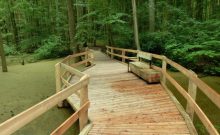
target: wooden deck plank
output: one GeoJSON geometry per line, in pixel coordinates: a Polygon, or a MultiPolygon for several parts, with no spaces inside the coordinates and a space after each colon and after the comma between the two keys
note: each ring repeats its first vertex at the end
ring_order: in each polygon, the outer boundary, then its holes
{"type": "Polygon", "coordinates": [[[95,60],[96,66],[92,67],[84,72],[91,76],[89,87],[89,97],[91,104],[89,111],[89,117],[93,123],[93,127],[88,134],[91,135],[146,135],[144,134],[153,135],[158,135],[156,134],[165,135],[171,134],[180,135],[186,135],[190,134],[189,130],[182,116],[171,99],[167,93],[160,84],[154,84],[148,85],[148,84],[131,73],[127,73],[127,66],[118,62],[111,60],[103,54],[98,51],[94,51],[95,60]]]}

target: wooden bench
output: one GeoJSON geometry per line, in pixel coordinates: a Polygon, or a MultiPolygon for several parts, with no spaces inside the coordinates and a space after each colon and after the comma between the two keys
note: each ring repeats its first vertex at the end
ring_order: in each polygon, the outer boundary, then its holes
{"type": "Polygon", "coordinates": [[[155,70],[151,68],[152,57],[151,54],[140,52],[139,51],[137,55],[138,61],[133,62],[129,62],[128,65],[128,71],[131,71],[132,72],[143,79],[149,83],[156,83],[160,82],[160,72],[155,70]]]}

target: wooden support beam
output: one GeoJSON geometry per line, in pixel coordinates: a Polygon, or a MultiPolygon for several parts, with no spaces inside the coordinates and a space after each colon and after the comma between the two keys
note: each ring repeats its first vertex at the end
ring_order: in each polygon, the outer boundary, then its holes
{"type": "Polygon", "coordinates": [[[196,103],[192,97],[186,92],[184,88],[177,83],[175,79],[174,79],[167,73],[162,71],[163,75],[165,75],[168,81],[169,80],[174,87],[175,85],[175,87],[180,93],[187,101],[187,102],[191,102],[189,103],[191,104],[193,109],[196,113],[199,118],[206,128],[209,133],[209,134],[214,135],[219,135],[217,130],[216,130],[214,126],[209,119],[201,109],[196,103]]]}
{"type": "MultiPolygon", "coordinates": [[[[56,93],[60,92],[62,89],[61,74],[61,64],[59,63],[55,65],[55,72],[56,86],[56,93]]],[[[63,101],[62,101],[58,103],[58,107],[63,107],[63,101]]]]}
{"type": "Polygon", "coordinates": [[[85,74],[73,68],[72,67],[62,63],[60,63],[61,67],[62,68],[63,68],[71,73],[76,75],[80,77],[84,76],[85,74]]]}
{"type": "Polygon", "coordinates": [[[83,64],[85,64],[92,60],[93,60],[93,58],[89,58],[87,59],[86,59],[77,63],[75,63],[71,64],[71,67],[75,67],[79,66],[83,64]]]}
{"type": "Polygon", "coordinates": [[[169,59],[166,59],[167,63],[170,64],[170,65],[178,70],[193,81],[197,86],[211,101],[219,108],[220,108],[220,94],[219,94],[209,86],[200,79],[199,79],[195,76],[194,76],[189,72],[190,71],[180,65],[169,59]]]}
{"type": "Polygon", "coordinates": [[[114,55],[114,50],[115,49],[111,48],[111,59],[115,58],[114,57],[114,56],[113,53],[114,55]]]}
{"type": "MultiPolygon", "coordinates": [[[[195,102],[196,99],[197,87],[190,78],[189,80],[188,91],[188,93],[192,98],[195,102]]],[[[186,111],[189,115],[192,121],[193,121],[194,113],[193,105],[189,102],[187,102],[186,111]]],[[[192,71],[191,71],[193,76],[197,76],[196,77],[198,76],[192,71]]]]}
{"type": "Polygon", "coordinates": [[[125,62],[125,57],[124,59],[125,54],[125,50],[122,50],[122,54],[123,58],[122,56],[122,62],[125,62]]]}
{"type": "Polygon", "coordinates": [[[89,79],[88,77],[87,77],[71,86],[67,88],[66,88],[50,97],[33,106],[30,108],[10,119],[9,119],[3,123],[0,124],[0,135],[8,135],[13,133],[21,128],[44,113],[46,112],[57,104],[73,94],[74,93],[80,89],[88,85],[89,79]]]}
{"type": "MultiPolygon", "coordinates": [[[[89,58],[88,55],[89,50],[87,46],[85,50],[86,52],[85,57],[85,61],[86,60],[89,58]]],[[[86,61],[85,63],[86,68],[89,64],[89,61],[86,61]]]]}
{"type": "Polygon", "coordinates": [[[107,52],[108,54],[122,58],[134,61],[138,60],[137,59],[137,57],[133,57],[123,56],[118,54],[110,53],[112,52],[107,52]]]}
{"type": "Polygon", "coordinates": [[[194,135],[198,135],[197,131],[193,123],[193,122],[189,116],[186,112],[183,107],[176,98],[167,86],[167,85],[162,82],[161,83],[162,87],[166,90],[168,94],[171,98],[180,112],[184,119],[190,132],[190,134],[194,135]]]}
{"type": "MultiPolygon", "coordinates": [[[[80,131],[82,131],[84,127],[88,124],[88,110],[86,110],[79,113],[79,119],[80,131]]],[[[80,106],[82,107],[85,103],[89,101],[88,96],[88,86],[83,87],[80,91],[80,106]]]]}
{"type": "Polygon", "coordinates": [[[71,86],[71,84],[66,80],[62,77],[61,76],[62,83],[67,87],[71,86]]]}
{"type": "MultiPolygon", "coordinates": [[[[167,67],[166,58],[167,57],[163,56],[162,64],[162,68],[163,72],[167,72],[166,69],[167,71],[167,67]]],[[[163,74],[161,79],[163,80],[161,80],[165,85],[166,83],[166,76],[164,75],[163,74]]]]}
{"type": "Polygon", "coordinates": [[[49,135],[63,135],[79,118],[79,114],[82,112],[84,112],[88,110],[90,104],[89,101],[87,102],[78,110],[72,115],[64,122],[49,135]]]}

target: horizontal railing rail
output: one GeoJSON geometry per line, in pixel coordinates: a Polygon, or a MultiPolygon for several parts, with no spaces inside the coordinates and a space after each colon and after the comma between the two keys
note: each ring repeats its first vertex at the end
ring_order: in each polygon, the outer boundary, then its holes
{"type": "MultiPolygon", "coordinates": [[[[56,80],[56,94],[53,95],[24,111],[0,124],[0,135],[5,135],[12,134],[41,115],[46,112],[53,107],[57,105],[60,107],[64,106],[63,105],[63,101],[69,97],[74,94],[78,95],[80,99],[80,109],[76,111],[77,112],[72,115],[73,116],[77,115],[77,119],[79,119],[80,129],[81,132],[88,123],[88,110],[89,106],[88,91],[89,76],[86,74],[74,68],[85,63],[85,67],[92,63],[93,59],[93,57],[90,50],[86,49],[85,52],[80,53],[68,56],[59,63],[58,62],[55,66],[56,80]],[[80,79],[71,84],[70,81],[72,76],[76,76],[80,79]],[[76,57],[83,57],[81,61],[75,62],[74,58],[78,58],[76,57]]],[[[67,127],[65,127],[65,132],[69,127],[69,125],[67,129],[67,127]]],[[[58,129],[54,131],[60,131],[58,127],[58,129]]],[[[51,133],[55,135],[55,132],[51,133]]],[[[64,130],[61,127],[62,131],[64,130]]]]}
{"type": "Polygon", "coordinates": [[[186,111],[191,119],[191,121],[193,121],[194,111],[205,127],[208,132],[213,135],[219,135],[218,131],[216,129],[212,123],[206,115],[198,105],[195,100],[196,96],[197,87],[218,107],[220,110],[220,94],[219,94],[209,86],[197,77],[197,75],[191,71],[171,60],[164,56],[136,50],[126,49],[114,47],[106,46],[107,49],[106,52],[113,60],[114,56],[122,58],[122,62],[125,62],[125,59],[130,60],[138,60],[133,57],[132,58],[132,59],[126,55],[127,52],[136,54],[139,52],[149,54],[154,58],[160,60],[161,60],[162,66],[163,67],[159,67],[152,64],[152,68],[161,72],[162,76],[161,83],[164,88],[168,90],[168,87],[166,83],[167,79],[178,91],[187,101],[187,106],[185,111],[186,111]],[[171,76],[167,73],[167,66],[168,64],[173,67],[186,76],[189,80],[188,92],[171,76]],[[121,55],[113,52],[121,51],[121,55]]]}
{"type": "Polygon", "coordinates": [[[88,110],[90,103],[88,102],[86,103],[78,110],[70,117],[64,122],[56,129],[49,135],[61,135],[65,133],[80,117],[80,114],[88,110]]]}

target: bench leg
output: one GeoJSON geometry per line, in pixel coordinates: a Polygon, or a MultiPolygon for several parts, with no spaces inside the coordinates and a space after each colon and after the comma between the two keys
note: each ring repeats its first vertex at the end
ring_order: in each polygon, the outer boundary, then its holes
{"type": "Polygon", "coordinates": [[[129,61],[128,64],[128,72],[130,72],[129,67],[129,61]]]}

